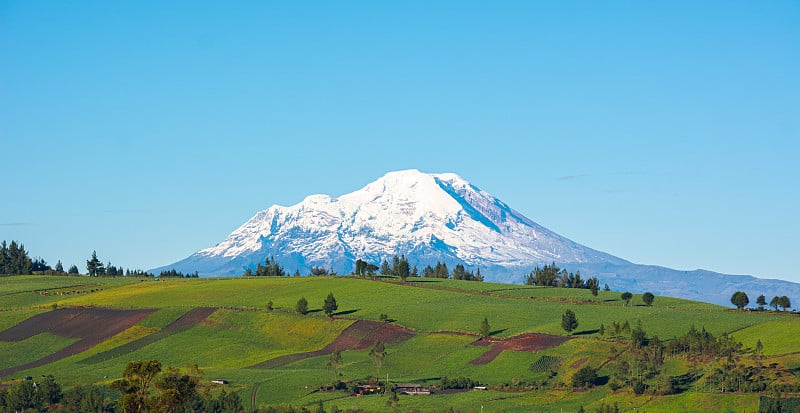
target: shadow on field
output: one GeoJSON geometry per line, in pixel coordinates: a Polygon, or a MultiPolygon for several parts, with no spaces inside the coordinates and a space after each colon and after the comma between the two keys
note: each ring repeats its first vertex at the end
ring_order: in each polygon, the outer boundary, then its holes
{"type": "Polygon", "coordinates": [[[584,335],[595,334],[599,332],[599,329],[592,329],[588,330],[585,330],[573,333],[573,335],[579,336],[580,335],[584,335]]]}
{"type": "Polygon", "coordinates": [[[690,390],[691,386],[695,382],[697,378],[702,377],[701,375],[694,379],[689,373],[683,375],[677,376],[673,378],[673,384],[674,394],[680,394],[690,390]]]}
{"type": "Polygon", "coordinates": [[[420,378],[415,381],[418,381],[423,382],[440,381],[442,377],[429,377],[427,378],[420,378]]]}
{"type": "Polygon", "coordinates": [[[333,313],[334,316],[343,315],[347,315],[352,314],[361,310],[362,309],[351,309],[353,310],[349,310],[333,313]]]}
{"type": "Polygon", "coordinates": [[[490,332],[489,335],[492,336],[500,334],[506,331],[508,329],[506,328],[502,329],[496,330],[490,332]]]}

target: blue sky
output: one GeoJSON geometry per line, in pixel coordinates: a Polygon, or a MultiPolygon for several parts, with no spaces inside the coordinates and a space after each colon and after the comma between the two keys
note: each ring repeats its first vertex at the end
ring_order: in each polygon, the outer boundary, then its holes
{"type": "Polygon", "coordinates": [[[33,255],[83,268],[92,251],[116,265],[144,269],[169,264],[216,243],[257,212],[274,204],[291,205],[316,192],[337,196],[357,189],[388,172],[401,169],[457,173],[537,222],[580,243],[640,263],[800,281],[797,263],[800,189],[800,3],[795,1],[621,2],[482,2],[126,1],[41,2],[0,0],[0,171],[4,179],[0,203],[0,239],[22,241],[33,255]]]}

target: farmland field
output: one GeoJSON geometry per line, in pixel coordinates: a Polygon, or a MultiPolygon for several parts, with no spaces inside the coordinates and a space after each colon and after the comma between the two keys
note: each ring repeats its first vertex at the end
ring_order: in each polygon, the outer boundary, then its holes
{"type": "MultiPolygon", "coordinates": [[[[627,306],[616,292],[600,291],[596,298],[587,290],[549,288],[449,280],[411,279],[406,284],[394,279],[373,280],[348,277],[319,277],[175,279],[167,280],[29,276],[4,278],[0,296],[0,337],[38,316],[90,309],[95,312],[129,310],[143,315],[132,325],[121,325],[113,334],[84,349],[47,364],[7,374],[2,380],[52,374],[66,387],[90,383],[107,384],[120,377],[128,361],[154,359],[181,369],[196,364],[208,378],[225,378],[247,407],[284,404],[307,406],[324,405],[380,411],[386,410],[388,396],[351,397],[347,392],[319,391],[320,387],[338,380],[368,381],[371,376],[394,383],[416,383],[435,388],[445,378],[469,377],[489,390],[399,397],[399,410],[437,411],[452,407],[466,411],[555,411],[574,411],[615,404],[627,410],[668,411],[701,411],[718,408],[749,412],[758,408],[758,393],[716,394],[695,385],[673,395],[636,395],[626,389],[614,390],[603,384],[584,390],[572,390],[571,382],[577,371],[586,366],[595,367],[605,383],[612,374],[614,355],[626,352],[628,333],[613,333],[611,325],[641,326],[648,336],[667,342],[686,333],[692,325],[716,335],[730,334],[751,349],[759,339],[763,345],[764,363],[782,367],[783,383],[796,383],[800,362],[800,316],[778,312],[741,312],[718,306],[659,296],[647,307],[636,294],[627,306]],[[387,315],[390,328],[409,332],[399,341],[387,341],[385,359],[379,369],[368,355],[371,338],[357,345],[330,346],[341,341],[353,328],[367,328],[361,337],[389,337],[384,335],[368,336],[382,327],[381,314],[387,315]],[[567,308],[575,312],[579,327],[569,335],[561,327],[561,316],[567,308]],[[333,319],[324,315],[321,304],[330,292],[339,304],[333,319]],[[479,340],[478,330],[484,317],[490,322],[492,339],[479,340]],[[336,374],[326,366],[334,349],[343,350],[336,374]],[[300,297],[307,298],[309,314],[299,315],[293,310],[300,297]]],[[[13,369],[73,345],[81,336],[57,329],[17,340],[0,339],[0,370],[13,369]]],[[[666,361],[663,373],[683,378],[690,369],[686,360],[675,358],[666,361]]]]}

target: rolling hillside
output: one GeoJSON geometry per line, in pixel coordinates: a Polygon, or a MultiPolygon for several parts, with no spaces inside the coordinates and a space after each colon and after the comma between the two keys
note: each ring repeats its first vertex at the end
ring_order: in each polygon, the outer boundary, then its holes
{"type": "Polygon", "coordinates": [[[386,411],[388,396],[356,397],[345,391],[318,391],[334,381],[368,382],[371,375],[394,384],[415,383],[435,389],[431,396],[400,396],[397,410],[440,411],[452,406],[462,411],[515,411],[574,411],[610,405],[656,411],[758,410],[760,391],[719,392],[719,384],[710,380],[723,361],[714,359],[699,365],[689,357],[667,356],[657,376],[643,379],[646,388],[641,396],[625,385],[613,389],[618,360],[635,353],[629,331],[614,332],[614,326],[641,326],[650,342],[654,336],[667,345],[694,326],[718,337],[728,334],[745,345],[737,357],[744,369],[758,361],[771,386],[779,386],[785,395],[797,390],[800,367],[800,316],[788,313],[738,311],[710,304],[658,296],[650,307],[636,294],[627,306],[618,293],[601,291],[596,298],[584,289],[563,289],[411,277],[406,284],[391,278],[373,280],[350,277],[217,278],[164,280],[26,276],[4,278],[0,298],[0,380],[9,383],[21,377],[52,374],[67,387],[91,383],[107,384],[120,377],[127,361],[153,359],[178,368],[197,364],[204,372],[206,381],[217,378],[228,380],[227,388],[238,393],[247,408],[283,404],[364,409],[370,411],[386,411]],[[443,377],[466,377],[487,387],[488,391],[438,392],[443,377]],[[573,377],[586,365],[597,369],[598,382],[586,389],[572,387],[573,377]],[[367,354],[375,339],[386,343],[386,358],[378,370],[367,354]],[[568,309],[575,312],[579,325],[570,335],[561,328],[562,315],[568,309]],[[322,312],[323,300],[331,292],[339,305],[332,319],[322,312]],[[336,375],[326,365],[332,352],[340,350],[342,359],[336,375]],[[661,395],[660,382],[674,377],[675,394],[661,395]],[[301,316],[293,310],[301,296],[308,300],[310,313],[301,316]],[[481,339],[477,334],[484,317],[490,322],[492,337],[481,339]],[[763,347],[757,360],[751,351],[759,340],[763,347]],[[114,324],[103,313],[115,314],[114,324]],[[382,313],[388,316],[388,323],[380,322],[382,313]]]}

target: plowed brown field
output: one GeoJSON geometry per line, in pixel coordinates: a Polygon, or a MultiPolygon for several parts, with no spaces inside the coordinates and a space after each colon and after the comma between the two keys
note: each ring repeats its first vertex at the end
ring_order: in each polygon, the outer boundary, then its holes
{"type": "Polygon", "coordinates": [[[78,338],[78,341],[60,350],[42,358],[22,365],[6,367],[0,370],[0,377],[4,377],[19,371],[41,366],[87,350],[141,321],[155,310],[149,309],[128,310],[90,307],[84,308],[71,308],[59,309],[34,316],[0,333],[0,341],[20,341],[41,333],[47,332],[64,337],[78,338]]]}
{"type": "Polygon", "coordinates": [[[367,320],[358,320],[347,328],[332,342],[322,349],[315,351],[288,355],[269,360],[251,367],[256,368],[274,368],[307,358],[330,354],[336,351],[365,349],[373,345],[377,340],[385,344],[396,344],[407,340],[416,335],[413,331],[400,326],[367,320]]]}
{"type": "Polygon", "coordinates": [[[470,364],[477,365],[482,365],[487,364],[495,359],[504,350],[535,352],[557,346],[570,339],[564,336],[531,333],[527,333],[521,335],[502,340],[481,338],[473,343],[473,345],[480,346],[488,346],[492,347],[476,359],[471,361],[470,364]]]}

